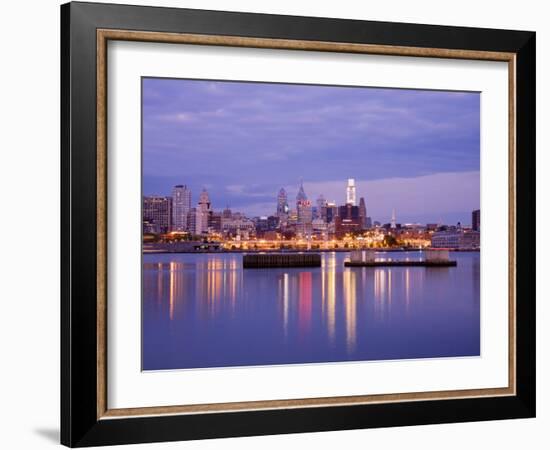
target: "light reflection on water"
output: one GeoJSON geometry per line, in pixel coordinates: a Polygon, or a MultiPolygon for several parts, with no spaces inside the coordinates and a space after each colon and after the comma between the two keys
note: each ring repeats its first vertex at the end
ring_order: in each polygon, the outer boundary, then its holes
{"type": "MultiPolygon", "coordinates": [[[[242,256],[238,254],[144,254],[143,276],[143,370],[370,360],[479,355],[479,253],[456,253],[451,256],[458,261],[457,267],[445,268],[404,267],[368,268],[344,268],[345,253],[322,253],[322,268],[268,269],[242,269],[242,256]]],[[[392,254],[391,259],[400,258],[419,259],[419,253],[392,254]]]]}

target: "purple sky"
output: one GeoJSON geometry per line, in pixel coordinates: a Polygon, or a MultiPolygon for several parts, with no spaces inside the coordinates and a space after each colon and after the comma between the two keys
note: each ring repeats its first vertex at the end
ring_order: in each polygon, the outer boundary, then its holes
{"type": "Polygon", "coordinates": [[[395,208],[398,222],[421,222],[470,223],[472,210],[480,207],[480,94],[475,93],[260,83],[143,78],[143,195],[169,195],[174,184],[186,184],[191,187],[194,205],[203,186],[208,190],[215,210],[223,209],[227,205],[250,216],[274,214],[278,189],[285,186],[292,206],[302,178],[308,198],[313,201],[322,193],[328,201],[344,202],[347,178],[356,178],[357,196],[365,197],[369,217],[384,223],[390,221],[391,211],[395,208]]]}

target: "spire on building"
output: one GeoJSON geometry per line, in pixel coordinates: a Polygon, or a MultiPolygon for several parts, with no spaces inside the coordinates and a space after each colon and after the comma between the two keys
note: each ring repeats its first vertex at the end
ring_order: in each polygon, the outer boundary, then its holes
{"type": "Polygon", "coordinates": [[[297,202],[299,201],[303,201],[307,200],[307,196],[305,193],[303,185],[303,180],[301,180],[299,191],[296,198],[297,202]]]}

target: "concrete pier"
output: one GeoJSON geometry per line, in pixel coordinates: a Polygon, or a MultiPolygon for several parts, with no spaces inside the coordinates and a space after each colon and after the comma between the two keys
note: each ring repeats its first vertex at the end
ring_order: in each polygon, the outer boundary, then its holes
{"type": "Polygon", "coordinates": [[[321,255],[318,253],[268,253],[266,254],[247,254],[243,255],[243,268],[274,268],[297,267],[321,267],[321,255]]]}
{"type": "Polygon", "coordinates": [[[347,267],[390,267],[394,266],[409,267],[452,267],[457,265],[457,262],[449,259],[449,254],[448,250],[438,250],[431,249],[423,251],[425,257],[421,260],[415,260],[411,261],[403,260],[375,260],[374,251],[367,250],[365,251],[352,251],[350,257],[350,261],[345,261],[344,264],[347,267]]]}

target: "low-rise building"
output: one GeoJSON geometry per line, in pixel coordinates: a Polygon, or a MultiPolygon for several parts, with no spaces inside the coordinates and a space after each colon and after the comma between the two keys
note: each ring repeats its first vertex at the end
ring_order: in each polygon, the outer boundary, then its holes
{"type": "Polygon", "coordinates": [[[433,233],[431,240],[431,247],[434,248],[469,249],[478,249],[480,246],[480,233],[475,231],[454,230],[452,231],[441,231],[433,233]]]}

